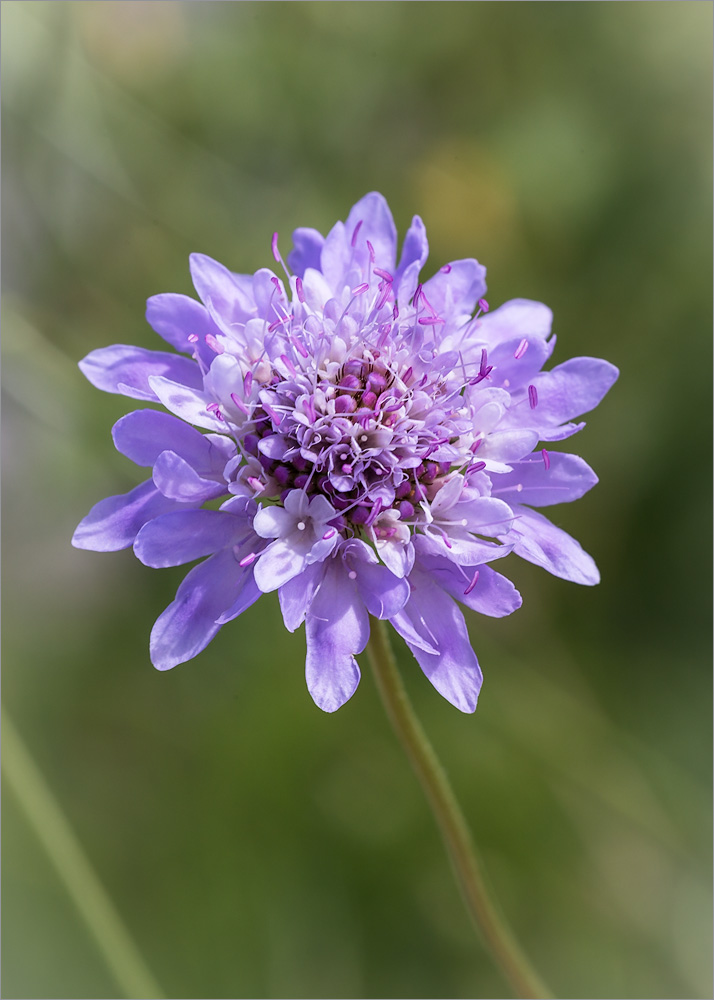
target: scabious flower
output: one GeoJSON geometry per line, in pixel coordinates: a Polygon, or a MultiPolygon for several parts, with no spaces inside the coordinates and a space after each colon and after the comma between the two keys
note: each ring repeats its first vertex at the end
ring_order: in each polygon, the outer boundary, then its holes
{"type": "Polygon", "coordinates": [[[119,345],[92,351],[79,366],[95,387],[165,407],[132,411],[112,428],[116,448],[138,465],[151,468],[151,477],[127,494],[102,500],[79,525],[72,540],[77,547],[109,552],[131,546],[148,567],[173,566],[208,557],[190,570],[151,632],[151,658],[157,669],[168,669],[197,655],[224,626],[266,593],[277,591],[286,627],[292,632],[306,622],[308,688],[318,707],[331,713],[352,696],[361,677],[355,657],[369,641],[369,615],[391,621],[436,689],[462,712],[475,710],[482,676],[457,602],[482,614],[505,617],[522,604],[516,588],[490,564],[512,552],[562,578],[583,584],[598,583],[597,566],[574,539],[533,509],[578,499],[598,481],[582,458],[542,447],[567,438],[585,425],[573,421],[596,406],[618,376],[615,367],[600,359],[576,358],[543,372],[555,345],[549,308],[535,301],[513,300],[490,312],[485,298],[485,268],[472,258],[452,261],[421,282],[428,246],[424,224],[415,215],[397,261],[397,235],[390,210],[381,194],[367,194],[325,238],[314,229],[296,229],[286,267],[273,236],[272,251],[280,273],[266,268],[241,276],[201,253],[190,256],[191,275],[201,302],[180,294],[160,294],[148,299],[147,321],[179,354],[119,345]]]}

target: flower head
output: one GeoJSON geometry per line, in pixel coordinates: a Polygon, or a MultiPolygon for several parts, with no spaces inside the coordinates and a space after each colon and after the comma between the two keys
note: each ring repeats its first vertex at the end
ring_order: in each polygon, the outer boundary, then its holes
{"type": "Polygon", "coordinates": [[[585,585],[599,582],[596,566],[575,540],[533,509],[579,498],[598,481],[586,462],[574,455],[546,449],[542,444],[566,439],[585,425],[571,422],[596,406],[618,375],[608,362],[580,357],[543,372],[553,349],[550,309],[535,301],[513,300],[489,312],[483,267],[473,258],[448,263],[422,282],[428,248],[423,221],[414,216],[397,263],[397,235],[384,197],[371,192],[325,237],[313,229],[296,229],[286,266],[274,235],[272,252],[282,274],[264,267],[251,276],[234,274],[213,259],[194,253],[189,264],[200,302],[177,293],[149,298],[146,319],[179,354],[117,346],[92,351],[79,366],[98,388],[165,406],[131,412],[114,426],[117,450],[151,471],[151,477],[127,494],[97,503],[74,533],[75,546],[104,551],[133,546],[138,559],[150,566],[177,565],[208,556],[190,571],[152,631],[151,656],[156,668],[169,668],[200,653],[220,628],[266,593],[277,590],[286,627],[292,631],[306,623],[308,687],[319,707],[333,712],[353,694],[360,677],[356,659],[369,638],[369,614],[392,622],[437,690],[462,711],[474,711],[482,677],[457,601],[486,615],[505,616],[521,605],[519,592],[489,564],[512,551],[556,575],[585,585]],[[218,510],[203,506],[222,499],[218,510]]]}

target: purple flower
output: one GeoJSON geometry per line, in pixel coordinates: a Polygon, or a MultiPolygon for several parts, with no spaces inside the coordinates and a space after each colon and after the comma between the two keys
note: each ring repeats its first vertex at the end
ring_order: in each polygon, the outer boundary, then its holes
{"type": "Polygon", "coordinates": [[[192,254],[189,265],[200,302],[177,293],[149,298],[147,321],[179,354],[119,345],[91,352],[79,365],[95,386],[166,407],[131,412],[112,429],[116,448],[152,474],[130,493],[99,502],[76,529],[74,545],[107,552],[133,545],[138,559],[150,566],[176,565],[208,557],[188,572],[173,602],[155,623],[151,638],[151,661],[163,670],[199,654],[224,623],[236,617],[263,593],[277,590],[286,627],[293,631],[306,622],[308,687],[319,708],[334,712],[352,695],[359,681],[358,655],[369,639],[369,614],[392,622],[437,690],[461,711],[474,711],[482,679],[458,602],[485,615],[504,616],[520,607],[520,594],[490,563],[512,552],[563,578],[587,585],[599,582],[597,567],[576,541],[533,509],[578,499],[598,481],[582,458],[542,447],[569,437],[585,425],[573,421],[596,406],[617,378],[617,369],[601,359],[577,358],[543,372],[556,340],[550,337],[551,311],[540,303],[517,299],[489,312],[483,268],[475,259],[452,261],[422,283],[420,273],[429,253],[424,225],[415,215],[397,261],[397,235],[383,196],[371,192],[325,237],[311,229],[296,229],[286,267],[273,236],[273,254],[285,277],[263,267],[253,275],[236,275],[207,256],[192,254]]]}

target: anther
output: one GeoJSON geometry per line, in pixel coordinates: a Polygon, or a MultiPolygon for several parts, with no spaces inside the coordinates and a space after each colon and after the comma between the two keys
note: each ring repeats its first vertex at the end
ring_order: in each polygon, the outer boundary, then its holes
{"type": "Polygon", "coordinates": [[[278,232],[275,232],[272,237],[271,246],[272,253],[274,258],[276,262],[280,263],[280,255],[278,249],[278,232]]]}
{"type": "Polygon", "coordinates": [[[253,379],[252,373],[249,369],[244,378],[244,392],[245,396],[249,396],[251,391],[253,379]]]}
{"type": "Polygon", "coordinates": [[[349,570],[348,575],[349,579],[354,580],[357,578],[357,572],[353,570],[349,570]]]}
{"type": "Polygon", "coordinates": [[[467,587],[464,591],[464,596],[466,596],[472,592],[476,585],[478,581],[479,577],[479,572],[480,571],[476,570],[473,577],[471,581],[467,587]]]}
{"type": "Polygon", "coordinates": [[[478,304],[479,310],[486,314],[489,310],[489,303],[484,299],[482,298],[478,300],[478,304]]]}
{"type": "Polygon", "coordinates": [[[351,294],[355,296],[362,294],[369,289],[369,284],[365,283],[362,283],[351,290],[351,294]]]}
{"type": "Polygon", "coordinates": [[[298,276],[296,279],[296,290],[298,298],[301,303],[305,303],[305,296],[302,279],[298,276]]]}
{"type": "Polygon", "coordinates": [[[441,273],[445,273],[446,274],[450,273],[452,269],[450,264],[447,263],[440,268],[441,273]]]}
{"type": "Polygon", "coordinates": [[[529,343],[527,339],[523,339],[519,344],[514,354],[514,358],[518,359],[522,358],[528,349],[529,343]]]}
{"type": "Polygon", "coordinates": [[[301,521],[299,521],[296,526],[298,530],[302,530],[301,531],[305,530],[306,526],[305,522],[301,521]]]}
{"type": "Polygon", "coordinates": [[[238,398],[236,394],[232,392],[230,395],[233,402],[245,415],[249,415],[249,411],[245,404],[238,398]]]}
{"type": "Polygon", "coordinates": [[[196,343],[200,340],[199,339],[198,335],[194,334],[189,334],[187,339],[189,343],[196,343]]]}
{"type": "Polygon", "coordinates": [[[550,457],[548,451],[544,448],[541,452],[543,459],[544,464],[546,471],[550,469],[550,457]]]}
{"type": "Polygon", "coordinates": [[[354,229],[351,239],[351,246],[355,247],[358,234],[363,224],[363,220],[359,220],[354,229]]]}
{"type": "Polygon", "coordinates": [[[369,252],[370,258],[371,263],[373,264],[375,260],[375,252],[371,242],[367,239],[366,244],[369,252]]]}
{"type": "Polygon", "coordinates": [[[531,409],[535,409],[538,404],[538,395],[537,390],[535,386],[531,384],[528,387],[528,392],[529,404],[531,409]]]}
{"type": "Polygon", "coordinates": [[[239,561],[239,566],[244,567],[249,565],[256,560],[257,556],[256,552],[252,552],[239,561]]]}

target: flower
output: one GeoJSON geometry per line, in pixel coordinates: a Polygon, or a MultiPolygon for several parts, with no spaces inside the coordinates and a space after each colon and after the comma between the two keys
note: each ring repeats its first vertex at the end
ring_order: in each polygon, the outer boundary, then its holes
{"type": "Polygon", "coordinates": [[[513,300],[490,312],[485,298],[485,268],[472,258],[450,262],[422,283],[428,247],[424,224],[415,215],[396,263],[397,235],[390,210],[381,194],[369,193],[324,237],[314,229],[297,228],[286,266],[273,236],[272,253],[284,276],[264,267],[251,276],[235,274],[208,256],[192,254],[189,267],[200,302],[181,294],[160,294],[148,299],[147,321],[179,354],[119,345],[92,351],[79,366],[97,388],[165,406],[128,413],[112,428],[116,448],[152,475],[128,494],[103,500],[80,522],[72,542],[77,547],[109,552],[130,546],[148,567],[177,565],[208,557],[190,570],[151,634],[151,658],[157,669],[168,669],[197,655],[224,625],[266,593],[277,590],[285,625],[291,632],[306,624],[308,689],[320,709],[334,712],[353,694],[361,677],[355,657],[369,641],[369,615],[391,621],[436,689],[462,712],[475,710],[482,677],[458,602],[486,616],[508,616],[522,601],[512,583],[489,564],[512,552],[564,579],[591,585],[600,580],[595,564],[574,539],[533,509],[578,499],[598,481],[582,458],[539,446],[567,438],[585,425],[573,421],[596,406],[618,376],[607,361],[580,357],[543,372],[554,347],[550,309],[537,301],[513,300]]]}

